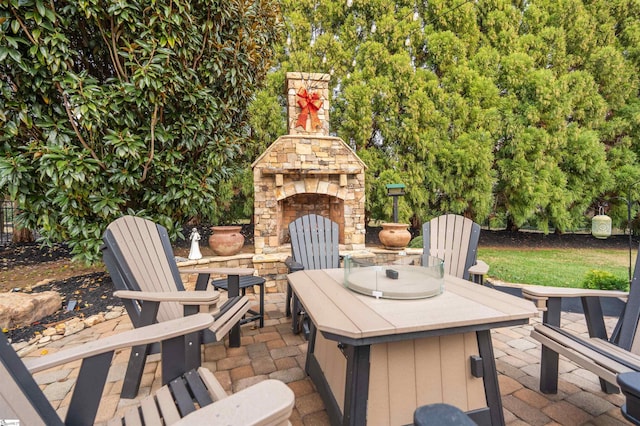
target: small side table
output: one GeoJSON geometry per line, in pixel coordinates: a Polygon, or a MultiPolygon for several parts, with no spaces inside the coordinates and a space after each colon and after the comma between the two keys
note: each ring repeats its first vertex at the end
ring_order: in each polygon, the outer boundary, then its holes
{"type": "MultiPolygon", "coordinates": [[[[250,322],[259,320],[259,326],[260,328],[264,327],[264,291],[265,279],[258,276],[248,275],[239,277],[239,288],[241,289],[242,295],[246,295],[246,287],[259,286],[260,288],[259,303],[259,311],[249,310],[248,313],[252,316],[245,316],[240,322],[240,324],[244,324],[250,322]]],[[[219,289],[228,290],[228,283],[227,279],[212,280],[211,283],[215,289],[219,289]]]]}

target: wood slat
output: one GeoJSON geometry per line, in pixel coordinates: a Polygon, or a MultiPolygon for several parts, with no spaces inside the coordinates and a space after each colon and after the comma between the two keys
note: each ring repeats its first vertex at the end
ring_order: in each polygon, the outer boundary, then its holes
{"type": "Polygon", "coordinates": [[[416,366],[416,372],[417,376],[423,378],[416,383],[416,391],[417,397],[416,406],[426,405],[432,403],[439,403],[444,401],[443,392],[442,361],[440,348],[440,336],[418,339],[415,340],[415,345],[417,356],[420,361],[416,366]]]}
{"type": "Polygon", "coordinates": [[[472,356],[479,356],[478,338],[476,333],[465,333],[464,336],[465,358],[467,360],[466,364],[467,386],[467,406],[469,410],[473,410],[487,407],[486,397],[484,390],[484,378],[477,378],[472,375],[471,370],[471,364],[470,360],[472,356]]]}
{"type": "Polygon", "coordinates": [[[107,422],[107,426],[122,426],[122,419],[119,417],[114,417],[107,422]]]}
{"type": "Polygon", "coordinates": [[[544,345],[573,361],[607,381],[615,383],[617,374],[633,370],[603,355],[556,331],[542,325],[533,327],[535,328],[530,335],[544,345]]]}
{"type": "Polygon", "coordinates": [[[140,418],[140,414],[137,406],[127,410],[124,415],[124,421],[125,425],[130,426],[143,426],[142,419],[140,418]]]}
{"type": "Polygon", "coordinates": [[[198,406],[202,407],[210,404],[214,402],[211,395],[205,385],[203,380],[195,370],[192,370],[184,374],[184,378],[188,387],[193,398],[196,402],[198,406]]]}
{"type": "Polygon", "coordinates": [[[244,296],[232,307],[234,308],[228,310],[222,315],[216,319],[210,329],[216,335],[216,341],[222,341],[224,337],[243,316],[247,313],[251,306],[248,298],[244,296]]]}
{"type": "Polygon", "coordinates": [[[412,340],[404,340],[386,345],[389,359],[394,361],[389,363],[388,368],[389,392],[389,403],[391,408],[388,424],[395,425],[403,425],[412,423],[412,413],[416,410],[417,392],[417,383],[416,364],[422,360],[416,359],[414,344],[412,340]]]}
{"type": "Polygon", "coordinates": [[[196,410],[195,409],[192,398],[182,377],[178,377],[178,378],[171,381],[168,384],[181,417],[183,417],[196,410]]]}
{"type": "Polygon", "coordinates": [[[465,354],[464,342],[463,335],[460,334],[440,336],[440,352],[441,362],[443,397],[444,401],[461,409],[464,411],[468,411],[468,402],[466,386],[466,363],[468,363],[465,354]]]}
{"type": "Polygon", "coordinates": [[[157,406],[159,407],[162,416],[166,424],[171,424],[176,422],[180,419],[180,415],[177,409],[170,392],[169,387],[165,385],[159,389],[156,393],[157,406]]]}
{"type": "Polygon", "coordinates": [[[370,361],[369,394],[367,409],[367,418],[374,422],[381,424],[388,425],[392,424],[390,419],[389,382],[389,363],[386,343],[371,346],[370,361]]]}
{"type": "Polygon", "coordinates": [[[345,378],[347,373],[346,358],[338,348],[336,342],[324,338],[321,333],[317,333],[314,349],[314,353],[319,364],[337,402],[340,410],[344,412],[345,378]]]}
{"type": "Polygon", "coordinates": [[[143,398],[141,401],[140,408],[144,422],[145,426],[159,426],[163,425],[157,405],[155,400],[153,396],[143,398]]]}
{"type": "Polygon", "coordinates": [[[198,368],[198,373],[200,377],[206,386],[213,400],[217,401],[224,398],[228,396],[226,392],[220,383],[209,369],[201,367],[198,368]]]}

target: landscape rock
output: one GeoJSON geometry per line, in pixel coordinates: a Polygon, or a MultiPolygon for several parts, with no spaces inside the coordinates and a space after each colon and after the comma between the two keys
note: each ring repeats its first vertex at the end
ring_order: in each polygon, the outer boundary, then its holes
{"type": "Polygon", "coordinates": [[[43,336],[47,337],[48,336],[52,336],[57,334],[57,332],[56,328],[52,327],[48,327],[48,328],[42,331],[43,336]]]}
{"type": "Polygon", "coordinates": [[[85,328],[85,323],[81,320],[77,318],[73,318],[65,323],[65,331],[64,336],[66,336],[77,333],[85,328]]]}
{"type": "Polygon", "coordinates": [[[121,316],[122,315],[122,311],[116,310],[112,310],[114,311],[107,312],[104,316],[105,320],[109,320],[117,318],[121,316]]]}
{"type": "Polygon", "coordinates": [[[105,321],[105,316],[101,313],[99,314],[90,316],[84,320],[84,323],[86,327],[91,327],[97,324],[105,321]]]}
{"type": "Polygon", "coordinates": [[[51,315],[60,309],[62,305],[62,298],[56,291],[46,291],[39,293],[24,293],[18,292],[4,293],[0,293],[0,328],[7,328],[27,326],[47,316],[51,315]]]}

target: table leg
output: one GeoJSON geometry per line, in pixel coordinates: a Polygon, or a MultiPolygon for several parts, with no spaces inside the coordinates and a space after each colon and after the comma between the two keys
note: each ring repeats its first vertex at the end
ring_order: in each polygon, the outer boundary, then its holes
{"type": "Polygon", "coordinates": [[[343,425],[366,425],[367,404],[369,391],[370,345],[359,346],[345,345],[344,350],[347,360],[347,364],[343,421],[343,425]]]}
{"type": "MultiPolygon", "coordinates": [[[[228,275],[228,297],[230,298],[235,297],[240,295],[239,280],[239,275],[228,275]]],[[[237,322],[233,327],[229,333],[229,347],[241,347],[240,322],[237,322]]]]}
{"type": "MultiPolygon", "coordinates": [[[[543,345],[542,344],[541,355],[540,390],[542,392],[548,394],[553,394],[557,393],[558,382],[559,354],[543,345]]],[[[547,309],[543,314],[543,324],[547,324],[555,326],[560,326],[561,308],[561,298],[549,298],[547,301],[547,309]]]]}
{"type": "Polygon", "coordinates": [[[499,387],[494,355],[492,345],[491,334],[490,330],[481,330],[476,332],[478,344],[479,353],[483,361],[484,379],[485,394],[490,412],[491,421],[491,425],[504,425],[505,423],[500,392],[499,387]]]}

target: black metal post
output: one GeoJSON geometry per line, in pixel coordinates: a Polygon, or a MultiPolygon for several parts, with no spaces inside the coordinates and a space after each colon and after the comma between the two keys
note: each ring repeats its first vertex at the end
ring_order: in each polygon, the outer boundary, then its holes
{"type": "Polygon", "coordinates": [[[632,247],[633,249],[632,237],[631,210],[632,206],[632,190],[636,185],[640,184],[640,181],[637,181],[629,186],[628,190],[627,205],[627,214],[628,212],[627,219],[628,219],[627,224],[629,234],[628,237],[629,264],[628,271],[629,285],[631,285],[632,279],[632,247]]]}
{"type": "Polygon", "coordinates": [[[393,196],[393,221],[394,223],[398,223],[398,196],[393,196]]]}

